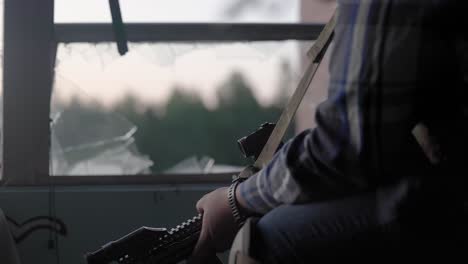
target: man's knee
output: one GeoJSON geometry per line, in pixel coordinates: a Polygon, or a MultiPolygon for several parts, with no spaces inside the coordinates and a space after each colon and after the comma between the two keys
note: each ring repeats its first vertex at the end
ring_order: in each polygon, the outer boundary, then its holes
{"type": "Polygon", "coordinates": [[[256,231],[259,236],[269,241],[276,241],[283,242],[285,233],[288,225],[287,226],[288,219],[285,219],[285,214],[288,209],[288,206],[282,206],[273,210],[267,214],[262,217],[258,222],[256,226],[256,231]]]}
{"type": "Polygon", "coordinates": [[[287,259],[291,257],[294,253],[294,246],[288,238],[288,233],[292,232],[288,228],[287,220],[284,216],[288,206],[283,206],[273,210],[261,218],[256,224],[253,236],[253,250],[252,255],[257,259],[263,263],[288,263],[287,259]]]}

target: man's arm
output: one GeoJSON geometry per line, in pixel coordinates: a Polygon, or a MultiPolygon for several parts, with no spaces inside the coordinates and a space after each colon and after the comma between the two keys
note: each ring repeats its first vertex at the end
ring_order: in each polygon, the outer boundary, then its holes
{"type": "Polygon", "coordinates": [[[250,210],[260,213],[265,213],[281,204],[288,204],[335,195],[349,191],[356,190],[364,187],[365,183],[361,181],[354,181],[349,175],[357,170],[357,164],[362,146],[363,130],[361,126],[362,122],[362,114],[365,110],[359,100],[365,97],[366,92],[359,89],[361,84],[359,79],[365,63],[370,63],[364,57],[363,45],[365,41],[371,41],[364,36],[371,30],[367,24],[371,12],[370,1],[363,1],[359,4],[355,3],[339,5],[338,14],[338,22],[335,31],[334,49],[330,65],[331,76],[328,99],[318,107],[316,114],[317,128],[303,132],[291,140],[278,152],[268,166],[239,186],[238,197],[250,210]],[[343,174],[346,168],[347,175],[343,174]]]}
{"type": "Polygon", "coordinates": [[[436,87],[443,85],[441,75],[448,75],[449,56],[443,52],[449,39],[443,31],[450,31],[449,27],[445,28],[444,15],[438,11],[444,2],[408,1],[404,0],[384,1],[341,1],[339,7],[333,54],[331,59],[329,92],[328,99],[320,105],[316,113],[317,128],[305,131],[290,141],[275,156],[271,163],[256,175],[239,185],[238,198],[248,210],[263,214],[279,205],[336,198],[396,183],[406,177],[417,174],[425,160],[411,132],[415,125],[433,112],[437,97],[431,98],[438,91],[436,87]]]}
{"type": "MultiPolygon", "coordinates": [[[[331,61],[331,76],[328,99],[320,105],[316,114],[317,128],[302,133],[287,143],[275,156],[268,166],[238,186],[236,196],[242,210],[247,213],[265,213],[279,205],[335,198],[396,183],[416,175],[427,161],[412,134],[414,125],[429,118],[451,102],[453,90],[441,92],[441,88],[450,89],[446,81],[458,73],[453,68],[453,57],[446,53],[447,47],[451,47],[453,28],[447,27],[446,20],[457,2],[453,0],[420,1],[398,0],[375,1],[365,0],[340,0],[334,49],[331,61]],[[439,95],[445,95],[444,105],[440,104],[439,95]]],[[[193,256],[200,256],[216,252],[210,246],[222,244],[228,240],[232,242],[233,236],[225,236],[217,231],[229,229],[233,235],[237,229],[228,204],[226,189],[219,189],[202,198],[198,205],[199,211],[204,213],[201,236],[193,256]]],[[[437,117],[452,117],[445,114],[437,117]]]]}

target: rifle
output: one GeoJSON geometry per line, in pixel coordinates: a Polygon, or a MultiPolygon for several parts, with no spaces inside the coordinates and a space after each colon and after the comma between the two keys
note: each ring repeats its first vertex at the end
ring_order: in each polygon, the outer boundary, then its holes
{"type": "Polygon", "coordinates": [[[104,264],[111,263],[134,264],[148,264],[153,263],[164,264],[177,263],[189,257],[198,239],[201,229],[201,215],[198,215],[169,230],[165,228],[158,228],[142,227],[130,233],[115,241],[109,242],[96,251],[85,255],[88,264],[104,264]]]}
{"type": "MultiPolygon", "coordinates": [[[[94,252],[86,255],[87,264],[105,264],[113,262],[127,264],[164,264],[177,263],[189,257],[198,240],[201,229],[202,216],[198,215],[170,230],[142,227],[116,241],[110,242],[94,252]]],[[[277,151],[283,137],[309,86],[332,39],[336,22],[335,13],[308,53],[311,60],[296,90],[290,99],[277,124],[263,124],[261,128],[245,138],[239,139],[238,144],[245,157],[255,157],[255,162],[253,166],[249,166],[242,171],[238,177],[249,177],[257,170],[263,168],[265,164],[271,160],[273,154],[277,151]]]]}
{"type": "MultiPolygon", "coordinates": [[[[106,264],[110,263],[135,264],[164,264],[177,263],[189,257],[198,239],[201,229],[202,215],[200,214],[169,230],[165,228],[160,228],[142,227],[130,233],[115,241],[109,242],[96,251],[85,255],[86,260],[88,264],[106,264]]],[[[265,123],[258,129],[249,135],[238,140],[238,145],[245,157],[258,157],[259,154],[270,135],[275,125],[270,123],[265,123]]]]}

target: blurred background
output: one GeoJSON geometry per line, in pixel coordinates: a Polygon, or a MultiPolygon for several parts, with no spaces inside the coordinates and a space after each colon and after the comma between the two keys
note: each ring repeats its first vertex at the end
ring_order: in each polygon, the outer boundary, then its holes
{"type": "MultiPolygon", "coordinates": [[[[118,54],[114,43],[85,43],[59,44],[56,62],[55,81],[51,105],[52,113],[52,175],[121,175],[153,173],[180,173],[233,172],[252,161],[243,158],[236,145],[236,140],[255,130],[262,122],[275,122],[302,75],[305,51],[313,42],[297,41],[276,41],[272,42],[187,43],[130,43],[128,53],[122,57],[118,54]]],[[[265,23],[323,23],[328,20],[334,7],[333,1],[232,0],[205,0],[193,2],[178,0],[121,0],[121,6],[124,22],[156,23],[160,22],[265,23]]],[[[98,23],[111,22],[107,1],[84,0],[80,1],[55,0],[55,23],[98,23]]],[[[313,112],[317,104],[324,98],[327,79],[327,66],[325,61],[299,113],[290,135],[314,125],[313,112]]]]}
{"type": "MultiPolygon", "coordinates": [[[[276,122],[285,104],[301,78],[306,60],[305,55],[313,41],[280,41],[206,42],[147,42],[129,43],[129,51],[124,57],[118,54],[116,44],[112,42],[88,43],[58,43],[55,65],[50,117],[51,133],[35,131],[39,123],[46,125],[47,118],[32,120],[26,117],[47,117],[43,102],[48,102],[49,98],[30,98],[48,92],[50,84],[40,85],[33,82],[22,82],[21,93],[14,94],[18,81],[10,78],[8,107],[9,149],[10,172],[4,179],[17,179],[12,183],[4,180],[0,189],[0,207],[7,217],[23,263],[84,263],[84,254],[141,226],[172,227],[195,215],[195,202],[204,194],[222,185],[229,184],[230,176],[252,161],[243,157],[237,146],[238,139],[251,133],[265,122],[276,122]],[[43,159],[50,146],[50,165],[43,159]],[[34,124],[30,126],[11,126],[18,123],[34,124]],[[19,131],[11,127],[34,127],[19,131]]],[[[124,22],[133,23],[312,23],[323,24],[330,18],[336,2],[328,0],[120,0],[124,22]]],[[[111,23],[108,0],[54,0],[54,23],[111,23]]],[[[314,109],[326,97],[328,59],[327,55],[301,106],[287,137],[314,126],[314,109]]],[[[48,61],[30,62],[24,56],[19,59],[23,67],[15,68],[16,72],[31,74],[32,80],[45,79],[34,75],[48,61]]],[[[0,56],[3,61],[3,33],[4,1],[0,0],[0,56]]],[[[24,1],[14,11],[27,13],[39,20],[31,6],[32,0],[24,1]]],[[[10,15],[9,37],[15,36],[17,28],[30,32],[36,27],[11,23],[10,15]]],[[[18,50],[40,50],[28,34],[32,46],[22,45],[18,50]]],[[[3,126],[3,108],[0,106],[0,122],[3,126]]],[[[10,56],[10,67],[17,59],[10,56]]],[[[11,38],[20,43],[23,38],[11,38]]]]}

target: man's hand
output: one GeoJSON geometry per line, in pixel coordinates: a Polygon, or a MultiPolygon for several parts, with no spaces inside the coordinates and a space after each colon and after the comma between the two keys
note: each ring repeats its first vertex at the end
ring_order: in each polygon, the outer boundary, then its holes
{"type": "Polygon", "coordinates": [[[208,263],[210,259],[214,256],[216,252],[222,252],[230,248],[237,232],[239,229],[235,221],[228,203],[228,188],[220,188],[202,197],[198,202],[196,206],[199,213],[203,214],[202,227],[201,234],[193,252],[192,257],[189,263],[208,263]]]}

